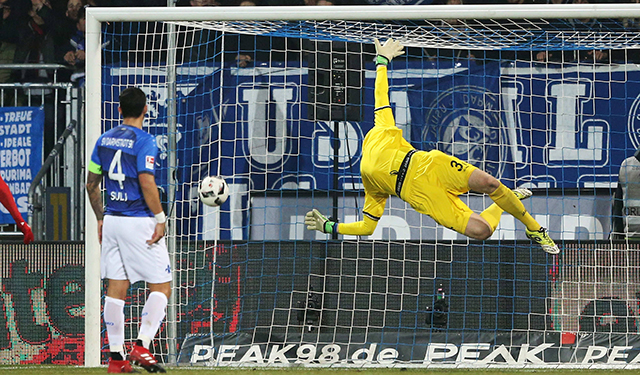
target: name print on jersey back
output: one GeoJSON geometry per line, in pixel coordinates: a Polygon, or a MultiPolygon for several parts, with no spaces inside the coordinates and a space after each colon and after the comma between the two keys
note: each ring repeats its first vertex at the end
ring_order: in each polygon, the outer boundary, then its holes
{"type": "Polygon", "coordinates": [[[138,178],[139,173],[155,173],[155,159],[157,155],[157,148],[154,137],[147,133],[132,126],[121,125],[104,133],[99,140],[95,151],[96,163],[102,167],[105,178],[105,187],[109,201],[106,207],[105,213],[118,216],[134,216],[149,217],[153,215],[146,206],[138,178]]]}

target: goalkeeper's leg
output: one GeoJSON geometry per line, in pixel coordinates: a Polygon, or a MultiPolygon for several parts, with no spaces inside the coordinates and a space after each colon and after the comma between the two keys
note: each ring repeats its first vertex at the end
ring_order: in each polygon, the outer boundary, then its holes
{"type": "MultiPolygon", "coordinates": [[[[546,229],[541,226],[528,212],[517,195],[492,176],[481,170],[474,170],[469,177],[469,188],[474,191],[487,194],[495,203],[498,207],[512,215],[526,226],[526,236],[542,246],[543,250],[549,253],[558,253],[559,250],[555,243],[548,235],[546,229]]],[[[490,213],[487,213],[483,219],[487,222],[486,218],[492,219],[490,213]]]]}

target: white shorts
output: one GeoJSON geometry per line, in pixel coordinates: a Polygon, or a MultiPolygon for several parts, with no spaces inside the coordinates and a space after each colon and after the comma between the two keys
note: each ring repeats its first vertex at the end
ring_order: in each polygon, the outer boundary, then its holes
{"type": "Polygon", "coordinates": [[[122,280],[128,280],[132,283],[142,280],[154,284],[166,283],[172,280],[170,261],[164,237],[151,246],[145,242],[152,238],[155,229],[156,219],[149,217],[129,217],[105,215],[103,224],[101,260],[101,275],[103,279],[122,280]]]}

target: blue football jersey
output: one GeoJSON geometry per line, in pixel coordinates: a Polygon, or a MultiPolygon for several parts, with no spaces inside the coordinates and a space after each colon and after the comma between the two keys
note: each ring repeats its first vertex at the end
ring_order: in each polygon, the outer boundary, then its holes
{"type": "Polygon", "coordinates": [[[104,187],[107,193],[105,214],[110,215],[122,216],[153,217],[152,211],[148,208],[139,183],[138,174],[143,173],[149,173],[153,175],[155,171],[155,162],[158,151],[154,137],[145,131],[129,125],[121,125],[102,134],[98,140],[92,154],[89,171],[98,174],[103,174],[104,187]]]}

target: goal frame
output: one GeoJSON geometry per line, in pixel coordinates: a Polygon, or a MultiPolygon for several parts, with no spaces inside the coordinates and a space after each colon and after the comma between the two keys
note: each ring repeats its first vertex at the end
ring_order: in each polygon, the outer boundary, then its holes
{"type": "MultiPolygon", "coordinates": [[[[86,37],[85,144],[85,168],[89,163],[92,149],[101,133],[102,113],[102,66],[101,47],[102,41],[101,26],[103,22],[134,22],[157,21],[181,22],[198,21],[297,21],[330,20],[361,21],[388,20],[487,19],[511,19],[640,18],[640,4],[600,4],[520,5],[510,4],[506,5],[421,5],[308,7],[304,6],[224,7],[134,7],[112,8],[88,7],[86,14],[86,37]]],[[[97,222],[86,196],[85,225],[85,342],[84,362],[86,367],[100,367],[101,349],[101,307],[100,248],[97,232],[97,222]]],[[[175,103],[175,98],[170,91],[168,101],[175,103]]]]}

